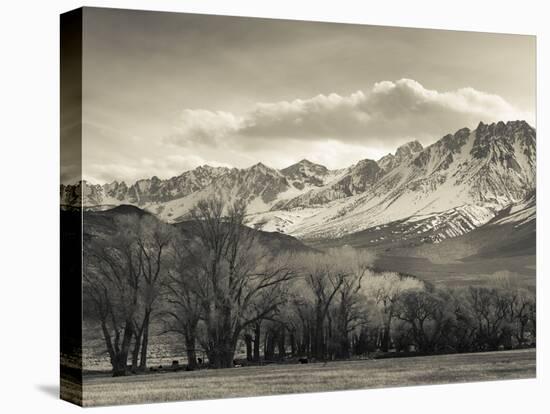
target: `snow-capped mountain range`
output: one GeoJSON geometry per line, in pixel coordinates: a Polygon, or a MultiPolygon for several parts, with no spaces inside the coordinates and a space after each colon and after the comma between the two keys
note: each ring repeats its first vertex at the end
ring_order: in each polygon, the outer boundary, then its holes
{"type": "Polygon", "coordinates": [[[425,148],[417,141],[412,141],[376,161],[368,158],[342,170],[331,170],[305,159],[280,171],[260,163],[245,169],[203,166],[166,180],[155,177],[138,181],[131,185],[121,182],[99,185],[86,182],[61,186],[61,205],[82,205],[88,208],[103,209],[122,204],[136,205],[169,222],[183,221],[197,200],[213,195],[223,196],[226,200],[245,199],[248,206],[248,224],[256,228],[290,234],[303,239],[336,238],[368,229],[376,229],[397,222],[429,241],[436,242],[465,233],[491,220],[498,212],[515,204],[520,205],[534,192],[536,185],[536,131],[524,121],[488,124],[480,123],[475,130],[464,128],[447,135],[425,148]]]}

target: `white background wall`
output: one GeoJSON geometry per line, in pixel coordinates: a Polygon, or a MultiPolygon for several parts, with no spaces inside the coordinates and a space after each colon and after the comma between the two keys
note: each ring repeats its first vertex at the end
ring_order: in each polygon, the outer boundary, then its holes
{"type": "MultiPolygon", "coordinates": [[[[0,411],[5,413],[22,412],[74,412],[77,408],[57,399],[59,330],[58,240],[59,115],[58,14],[84,4],[71,0],[43,1],[6,0],[0,10],[0,83],[0,196],[0,411]]],[[[120,413],[210,412],[239,413],[251,411],[262,413],[302,412],[313,413],[352,412],[457,413],[507,413],[544,412],[550,405],[550,393],[547,309],[543,296],[549,296],[548,253],[549,225],[548,192],[543,177],[549,177],[549,121],[549,72],[550,35],[545,1],[493,1],[485,0],[425,1],[275,0],[263,1],[227,0],[159,0],[97,1],[89,0],[83,5],[209,13],[402,26],[534,34],[538,36],[538,204],[538,292],[539,296],[538,379],[530,380],[359,391],[184,403],[173,403],[115,408],[120,413]]],[[[93,412],[107,412],[114,408],[102,408],[93,412]]]]}

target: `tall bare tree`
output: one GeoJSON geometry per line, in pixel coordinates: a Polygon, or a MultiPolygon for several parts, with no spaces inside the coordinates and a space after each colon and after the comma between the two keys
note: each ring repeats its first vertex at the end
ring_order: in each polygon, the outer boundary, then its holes
{"type": "Polygon", "coordinates": [[[349,358],[351,350],[351,341],[350,334],[367,322],[366,298],[361,291],[361,284],[364,277],[372,260],[371,255],[364,251],[358,251],[350,247],[345,247],[340,249],[330,251],[329,253],[335,260],[337,257],[341,267],[346,270],[343,282],[338,292],[335,312],[336,330],[335,352],[337,358],[349,358]]]}
{"type": "Polygon", "coordinates": [[[396,273],[392,272],[385,272],[369,277],[365,284],[365,292],[369,297],[373,298],[379,309],[381,318],[381,330],[380,347],[383,352],[388,352],[391,342],[391,330],[392,322],[395,318],[397,313],[399,300],[404,291],[422,289],[424,285],[416,279],[409,277],[403,277],[396,273]]]}
{"type": "Polygon", "coordinates": [[[135,329],[135,336],[132,365],[134,370],[137,363],[137,356],[139,352],[139,370],[146,370],[150,327],[152,318],[157,306],[168,270],[166,265],[170,240],[173,238],[174,233],[171,227],[151,216],[146,215],[129,224],[133,230],[131,235],[134,239],[141,258],[142,268],[142,282],[139,289],[140,308],[134,319],[135,329]]]}
{"type": "Polygon", "coordinates": [[[134,319],[138,310],[139,302],[139,291],[143,273],[143,265],[142,256],[135,242],[132,228],[129,224],[134,221],[126,217],[115,220],[118,230],[114,232],[105,234],[94,234],[85,241],[83,283],[84,294],[94,305],[95,313],[99,321],[110,360],[114,377],[126,374],[128,356],[135,327],[134,319]]]}
{"type": "Polygon", "coordinates": [[[195,291],[201,306],[201,318],[204,324],[206,333],[201,342],[213,367],[230,367],[232,363],[237,342],[243,330],[275,312],[285,301],[286,282],[292,279],[294,273],[285,254],[275,255],[259,243],[253,230],[244,225],[246,210],[244,202],[238,201],[228,205],[220,198],[209,198],[198,202],[191,212],[193,238],[187,244],[186,248],[190,264],[198,276],[198,282],[195,291]]]}
{"type": "Polygon", "coordinates": [[[312,297],[311,312],[313,318],[312,325],[312,331],[311,352],[314,357],[323,361],[327,357],[328,345],[331,340],[333,331],[332,320],[329,314],[330,307],[333,303],[334,298],[344,283],[347,274],[345,270],[338,266],[333,257],[312,253],[304,256],[299,260],[303,263],[301,270],[304,282],[312,297]]]}
{"type": "Polygon", "coordinates": [[[451,321],[451,313],[447,314],[446,301],[435,292],[424,290],[412,290],[404,293],[400,299],[398,308],[397,317],[401,320],[409,323],[411,336],[418,351],[425,352],[432,352],[437,351],[439,347],[445,346],[443,338],[451,321]]]}
{"type": "Polygon", "coordinates": [[[471,308],[477,324],[477,340],[479,348],[484,349],[497,349],[501,342],[510,308],[509,307],[508,299],[502,289],[479,287],[471,287],[469,290],[469,297],[471,308]]]}
{"type": "Polygon", "coordinates": [[[200,273],[191,261],[193,257],[187,254],[186,245],[188,238],[184,237],[181,232],[174,235],[172,242],[172,259],[168,279],[166,286],[168,291],[164,314],[170,317],[166,322],[165,332],[176,332],[183,336],[187,355],[188,368],[193,369],[197,366],[197,356],[196,351],[198,336],[198,328],[201,317],[202,306],[200,293],[200,289],[202,281],[199,278],[200,273]]]}
{"type": "Polygon", "coordinates": [[[94,232],[85,243],[84,254],[85,258],[84,289],[85,296],[91,300],[100,323],[115,375],[123,375],[126,371],[128,355],[133,341],[132,362],[132,370],[138,369],[138,358],[141,369],[145,369],[151,317],[159,298],[166,250],[170,236],[170,228],[153,217],[134,215],[116,217],[113,221],[113,227],[110,231],[94,232]]]}

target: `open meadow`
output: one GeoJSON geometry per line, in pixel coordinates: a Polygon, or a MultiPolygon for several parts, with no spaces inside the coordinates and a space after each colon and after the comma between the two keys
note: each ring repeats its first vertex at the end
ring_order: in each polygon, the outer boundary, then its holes
{"type": "Polygon", "coordinates": [[[87,406],[142,403],[183,400],[212,399],[227,397],[246,397],[266,395],[359,389],[463,382],[534,378],[536,374],[536,349],[404,358],[396,358],[304,364],[256,366],[213,370],[183,371],[120,377],[95,376],[84,379],[84,401],[87,406]]]}

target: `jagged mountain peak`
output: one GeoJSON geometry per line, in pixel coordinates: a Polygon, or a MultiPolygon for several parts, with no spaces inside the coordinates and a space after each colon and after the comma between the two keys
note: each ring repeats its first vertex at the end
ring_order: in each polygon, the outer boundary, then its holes
{"type": "Polygon", "coordinates": [[[512,131],[524,130],[522,131],[526,132],[533,132],[534,128],[525,120],[515,120],[506,122],[502,121],[494,122],[489,124],[485,124],[481,120],[476,129],[480,134],[488,132],[493,133],[500,134],[512,131]]]}
{"type": "Polygon", "coordinates": [[[383,169],[378,164],[376,161],[369,159],[363,159],[358,162],[350,169],[348,174],[347,174],[335,184],[334,188],[344,190],[347,195],[351,195],[361,193],[372,187],[380,178],[384,173],[383,169]]]}
{"type": "Polygon", "coordinates": [[[393,154],[389,153],[377,160],[378,165],[385,171],[388,171],[392,169],[394,164],[394,160],[395,158],[393,154]]]}
{"type": "Polygon", "coordinates": [[[281,231],[307,238],[334,237],[401,220],[408,220],[411,229],[421,238],[425,228],[433,232],[437,226],[437,240],[462,234],[486,222],[505,206],[518,201],[535,188],[536,132],[526,121],[511,121],[488,124],[480,123],[476,129],[463,128],[446,135],[425,148],[417,140],[411,140],[378,160],[363,159],[345,169],[334,171],[305,158],[283,169],[276,169],[259,162],[247,168],[212,167],[204,165],[167,180],[152,177],[129,185],[121,182],[99,185],[84,182],[79,186],[61,186],[62,201],[83,200],[83,204],[88,206],[131,204],[140,206],[168,221],[179,221],[199,199],[215,194],[222,195],[228,200],[239,199],[247,201],[251,225],[270,230],[281,231]]]}
{"type": "Polygon", "coordinates": [[[264,163],[260,162],[259,162],[248,168],[251,169],[267,169],[270,167],[267,167],[264,163]]]}
{"type": "Polygon", "coordinates": [[[301,191],[302,190],[309,186],[320,187],[325,184],[325,179],[330,175],[330,171],[324,166],[310,161],[304,158],[298,162],[280,170],[281,173],[287,178],[289,183],[296,189],[301,191]]]}
{"type": "Polygon", "coordinates": [[[305,158],[291,165],[280,170],[284,174],[291,173],[295,171],[312,171],[318,173],[328,172],[327,168],[321,164],[315,163],[305,158]]]}
{"type": "Polygon", "coordinates": [[[423,150],[423,146],[420,142],[416,140],[412,140],[398,147],[395,153],[395,157],[400,158],[402,159],[411,155],[415,153],[419,152],[423,150]]]}
{"type": "Polygon", "coordinates": [[[363,159],[359,161],[352,167],[352,169],[361,168],[370,167],[374,168],[379,167],[377,162],[371,159],[363,159]]]}
{"type": "MultiPolygon", "coordinates": [[[[224,171],[228,171],[229,169],[228,167],[222,166],[213,166],[206,164],[197,167],[193,170],[186,171],[188,172],[192,171],[199,172],[209,172],[224,171]]],[[[186,172],[182,173],[185,174],[185,173],[186,172]]]]}
{"type": "Polygon", "coordinates": [[[489,157],[490,153],[495,160],[509,160],[515,157],[522,157],[522,153],[527,159],[525,160],[534,166],[534,159],[533,155],[536,151],[536,131],[525,121],[520,120],[516,121],[500,122],[489,124],[480,123],[475,131],[475,139],[471,152],[472,156],[478,159],[489,157]]]}
{"type": "Polygon", "coordinates": [[[397,163],[395,155],[388,154],[375,162],[363,160],[350,168],[339,180],[325,187],[312,191],[276,206],[278,212],[273,209],[270,214],[277,217],[278,226],[295,235],[310,238],[333,237],[358,231],[362,229],[409,217],[422,217],[423,227],[419,225],[415,232],[422,233],[424,228],[431,229],[436,221],[440,233],[434,241],[462,234],[488,221],[505,206],[521,199],[535,187],[535,161],[536,157],[535,132],[525,121],[512,121],[480,126],[478,131],[463,128],[445,136],[420,151],[410,154],[409,149],[420,149],[419,145],[406,145],[400,153],[406,158],[397,163]]]}
{"type": "Polygon", "coordinates": [[[378,160],[377,163],[380,168],[386,172],[390,171],[403,163],[411,160],[424,149],[421,143],[417,140],[413,140],[406,143],[402,145],[397,148],[394,154],[389,153],[378,160]]]}
{"type": "Polygon", "coordinates": [[[253,174],[270,175],[274,175],[278,176],[281,175],[279,171],[266,165],[261,162],[259,162],[244,170],[238,170],[237,168],[237,171],[243,171],[247,173],[248,174],[252,173],[253,174]]]}
{"type": "Polygon", "coordinates": [[[259,162],[247,168],[246,169],[246,170],[253,171],[260,171],[264,172],[274,170],[274,169],[268,166],[261,162],[259,162]]]}
{"type": "Polygon", "coordinates": [[[440,154],[444,156],[460,152],[462,148],[470,138],[471,132],[470,128],[463,128],[458,130],[453,134],[448,134],[444,136],[439,140],[433,144],[426,148],[430,150],[435,150],[437,149],[440,154]]]}

